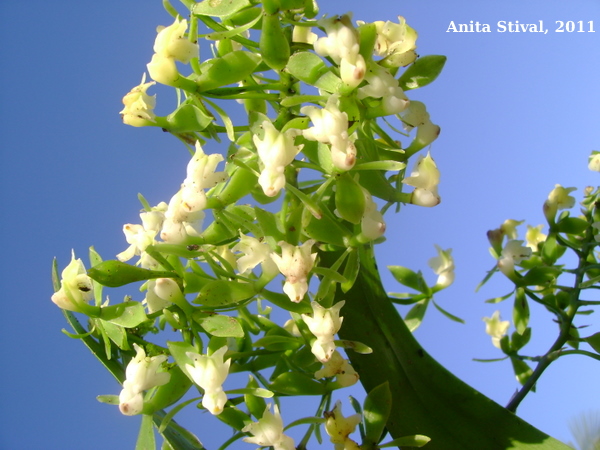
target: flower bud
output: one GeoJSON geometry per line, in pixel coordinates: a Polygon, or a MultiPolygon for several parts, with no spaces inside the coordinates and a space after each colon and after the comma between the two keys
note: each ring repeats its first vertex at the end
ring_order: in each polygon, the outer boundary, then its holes
{"type": "Polygon", "coordinates": [[[151,62],[147,64],[147,69],[152,79],[162,84],[173,86],[180,77],[180,76],[173,58],[168,57],[158,54],[154,54],[152,57],[151,62]]]}

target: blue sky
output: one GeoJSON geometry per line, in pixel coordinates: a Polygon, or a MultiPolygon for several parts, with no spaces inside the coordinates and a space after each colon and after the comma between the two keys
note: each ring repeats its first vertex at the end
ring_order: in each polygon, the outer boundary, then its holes
{"type": "MultiPolygon", "coordinates": [[[[4,323],[0,330],[3,358],[0,411],[0,449],[34,448],[57,449],[134,448],[139,418],[122,417],[116,408],[96,402],[96,394],[118,394],[120,387],[83,346],[60,332],[66,326],[61,313],[51,301],[50,265],[54,256],[62,267],[69,262],[71,247],[83,258],[92,244],[107,260],[126,248],[121,225],[138,222],[138,191],[153,204],[168,199],[182,180],[188,152],[173,137],[156,129],[134,129],[120,123],[121,97],[137,84],[151,56],[156,26],[172,22],[158,0],[83,2],[68,0],[57,2],[2,0],[1,4],[0,136],[3,256],[1,260],[4,323]]],[[[401,14],[419,33],[417,50],[421,55],[442,54],[448,57],[445,70],[435,83],[411,94],[427,104],[432,119],[443,131],[430,150],[442,174],[441,204],[433,209],[406,206],[398,216],[388,215],[387,242],[377,250],[388,291],[402,290],[385,272],[385,265],[398,264],[421,270],[434,281],[426,261],[435,255],[434,244],[453,249],[457,267],[455,284],[436,298],[443,307],[466,320],[466,326],[450,322],[432,309],[416,334],[428,351],[455,374],[503,405],[517,388],[509,363],[481,364],[471,359],[501,357],[484,332],[482,317],[491,315],[496,308],[483,300],[506,293],[511,286],[499,276],[477,294],[474,288],[494,262],[487,252],[486,230],[498,227],[506,218],[525,219],[531,226],[543,223],[541,205],[555,184],[578,187],[579,199],[584,185],[597,185],[598,175],[586,169],[589,151],[598,149],[600,5],[596,0],[543,0],[490,2],[426,0],[419,2],[344,0],[321,0],[321,11],[331,14],[353,11],[359,21],[394,20],[401,14]],[[544,23],[549,33],[502,33],[495,30],[498,20],[523,23],[544,23]],[[490,23],[491,33],[447,33],[451,21],[490,23]],[[557,21],[594,21],[596,33],[556,32],[557,21]]],[[[562,440],[571,440],[567,422],[579,413],[599,408],[598,362],[570,356],[553,364],[518,412],[532,424],[562,440]]],[[[546,313],[534,307],[532,353],[545,351],[555,336],[555,327],[546,313]]],[[[203,417],[186,419],[208,446],[215,442],[203,417]]],[[[158,115],[167,114],[175,99],[171,91],[158,89],[158,115]]],[[[583,321],[594,332],[600,329],[600,320],[592,314],[583,321]]],[[[505,318],[510,318],[510,304],[499,305],[505,318]]]]}

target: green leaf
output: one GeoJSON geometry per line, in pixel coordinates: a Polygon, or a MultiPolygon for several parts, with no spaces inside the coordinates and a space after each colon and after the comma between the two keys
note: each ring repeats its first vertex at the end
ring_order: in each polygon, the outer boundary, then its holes
{"type": "Polygon", "coordinates": [[[206,67],[196,81],[198,85],[198,92],[203,92],[212,90],[222,86],[226,86],[241,81],[249,75],[252,74],[260,62],[260,57],[247,51],[237,50],[215,59],[209,61],[206,67]]]}
{"type": "Polygon", "coordinates": [[[326,389],[324,385],[316,380],[311,376],[297,372],[285,372],[276,377],[269,386],[270,390],[274,391],[281,394],[296,396],[297,395],[323,395],[326,393],[326,389]]]}
{"type": "Polygon", "coordinates": [[[541,256],[544,262],[548,265],[554,265],[559,258],[563,255],[566,250],[566,247],[559,245],[556,239],[555,233],[551,233],[541,245],[541,256]]]}
{"type": "Polygon", "coordinates": [[[107,260],[87,270],[87,274],[94,280],[107,287],[119,287],[134,282],[160,278],[180,278],[176,273],[167,271],[155,271],[141,268],[115,260],[107,260]]]}
{"type": "Polygon", "coordinates": [[[520,384],[523,385],[531,375],[533,371],[529,366],[529,365],[522,360],[516,357],[510,357],[511,361],[515,375],[520,384]]]}
{"type": "Polygon", "coordinates": [[[256,293],[253,283],[244,283],[235,281],[219,279],[208,283],[203,286],[193,303],[199,304],[210,307],[222,307],[236,304],[253,297],[256,293]]]}
{"type": "Polygon", "coordinates": [[[216,417],[220,420],[234,429],[239,431],[244,428],[246,424],[252,421],[250,416],[244,412],[233,406],[228,406],[220,413],[216,417]]]}
{"type": "Polygon", "coordinates": [[[341,347],[347,350],[352,350],[359,353],[364,354],[369,354],[373,352],[371,348],[361,342],[345,340],[335,340],[336,346],[341,347]]]}
{"type": "Polygon", "coordinates": [[[140,429],[137,440],[135,450],[152,450],[156,449],[156,445],[153,424],[153,419],[151,415],[142,415],[142,419],[140,429]]]}
{"type": "Polygon", "coordinates": [[[513,309],[513,322],[518,333],[523,334],[527,328],[529,322],[530,312],[528,302],[523,288],[517,288],[515,298],[513,309]]]}
{"type": "Polygon", "coordinates": [[[464,320],[450,313],[438,305],[435,301],[436,300],[432,300],[434,307],[441,313],[450,320],[463,324],[466,322],[464,320]]]}
{"type": "Polygon", "coordinates": [[[419,292],[425,293],[429,293],[430,290],[422,276],[421,271],[417,273],[408,268],[401,266],[388,266],[388,268],[392,274],[395,279],[400,283],[419,292]]]}
{"type": "Polygon", "coordinates": [[[416,303],[405,316],[404,321],[409,330],[412,332],[418,328],[422,322],[426,310],[429,303],[429,299],[425,299],[416,303]]]}
{"type": "Polygon", "coordinates": [[[138,302],[130,301],[119,304],[105,307],[102,307],[100,317],[101,319],[126,328],[132,328],[147,320],[147,317],[143,305],[138,302]]]}
{"type": "Polygon", "coordinates": [[[600,332],[598,332],[586,338],[584,338],[584,341],[588,343],[596,352],[600,354],[600,332]]]}
{"type": "Polygon", "coordinates": [[[416,89],[427,85],[434,81],[442,71],[446,61],[446,57],[442,55],[428,55],[419,58],[403,73],[399,80],[400,87],[404,90],[416,89]]]}
{"type": "Polygon", "coordinates": [[[384,432],[391,410],[392,397],[388,381],[371,390],[368,394],[364,402],[363,409],[363,415],[365,423],[366,440],[372,445],[379,442],[384,432]]]}
{"type": "Polygon", "coordinates": [[[516,331],[512,333],[510,343],[510,347],[512,351],[517,352],[522,348],[530,341],[531,335],[531,328],[527,327],[522,333],[516,331]]]}
{"type": "Polygon", "coordinates": [[[313,53],[305,51],[301,51],[293,54],[289,59],[287,66],[287,71],[293,76],[301,81],[311,85],[314,85],[320,77],[324,75],[329,70],[322,58],[313,53]]]}
{"type": "Polygon", "coordinates": [[[234,317],[223,315],[218,315],[218,314],[206,316],[206,314],[202,312],[194,312],[192,316],[193,320],[200,324],[205,331],[214,336],[221,337],[231,337],[240,338],[244,336],[244,331],[238,320],[234,317]]]}
{"type": "Polygon", "coordinates": [[[101,403],[113,405],[119,405],[120,401],[118,395],[99,395],[95,398],[101,403]]]}
{"type": "Polygon", "coordinates": [[[232,15],[250,5],[249,0],[205,0],[198,3],[193,7],[192,12],[195,15],[215,17],[226,17],[232,15]]]}

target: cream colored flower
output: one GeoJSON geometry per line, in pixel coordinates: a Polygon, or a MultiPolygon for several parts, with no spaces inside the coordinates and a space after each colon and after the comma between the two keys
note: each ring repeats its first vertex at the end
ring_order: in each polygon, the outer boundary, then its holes
{"type": "Polygon", "coordinates": [[[377,56],[385,57],[382,62],[385,66],[392,67],[396,67],[405,66],[411,63],[416,59],[417,55],[415,51],[418,34],[413,28],[406,24],[404,17],[398,16],[398,24],[388,21],[387,22],[379,21],[374,22],[377,32],[377,37],[374,52],[377,56]]]}
{"type": "Polygon", "coordinates": [[[411,203],[422,206],[431,207],[435,206],[440,203],[441,199],[438,193],[438,186],[440,179],[440,173],[433,159],[429,153],[424,157],[420,156],[410,176],[401,181],[403,183],[415,187],[411,197],[411,203]]]}
{"type": "Polygon", "coordinates": [[[198,57],[199,47],[197,43],[192,42],[185,37],[185,33],[187,29],[187,20],[175,18],[174,24],[166,27],[162,26],[157,27],[158,33],[155,40],[154,48],[154,52],[164,57],[171,58],[184,63],[188,63],[193,57],[198,57]]]}
{"type": "Polygon", "coordinates": [[[84,265],[81,259],[75,259],[74,251],[72,251],[72,258],[70,262],[61,273],[61,288],[51,296],[51,300],[58,306],[63,309],[76,312],[82,312],[87,309],[88,304],[93,298],[93,286],[91,278],[88,276],[84,265]]]}
{"type": "Polygon", "coordinates": [[[526,239],[527,245],[533,252],[538,251],[538,245],[546,240],[547,235],[542,232],[543,225],[539,225],[535,227],[529,225],[526,234],[526,239]]]}
{"type": "Polygon", "coordinates": [[[312,334],[317,338],[312,346],[311,351],[320,362],[325,362],[330,359],[335,350],[335,335],[339,330],[342,324],[343,318],[339,317],[340,311],[345,302],[341,301],[329,308],[325,308],[316,302],[312,302],[313,313],[312,317],[302,313],[302,318],[307,325],[312,334]]]}
{"type": "Polygon", "coordinates": [[[284,173],[285,167],[290,164],[301,150],[303,145],[295,146],[294,141],[295,137],[302,133],[297,129],[289,129],[284,132],[278,131],[271,122],[265,120],[262,125],[264,132],[264,136],[262,140],[256,135],[252,136],[259,157],[263,167],[258,180],[265,194],[270,197],[276,196],[285,185],[285,177],[284,173]]]}
{"type": "Polygon", "coordinates": [[[120,113],[124,123],[133,126],[138,127],[151,125],[155,123],[155,115],[153,111],[156,104],[156,95],[152,96],[148,95],[146,90],[156,82],[151,82],[145,83],[146,77],[146,73],[144,73],[142,79],[141,84],[133,88],[129,93],[124,96],[122,100],[124,107],[120,113]]]}
{"type": "Polygon", "coordinates": [[[341,401],[338,400],[333,410],[325,413],[326,420],[325,427],[327,433],[330,437],[330,441],[335,444],[335,450],[341,450],[349,448],[347,445],[351,440],[348,436],[355,431],[357,425],[361,422],[362,418],[360,414],[355,414],[348,417],[343,417],[341,406],[341,401]]]}
{"type": "Polygon", "coordinates": [[[508,329],[510,325],[510,321],[501,321],[500,311],[495,311],[491,318],[486,317],[482,319],[486,324],[486,333],[491,336],[492,342],[494,346],[500,349],[501,347],[500,342],[501,338],[507,334],[508,329]]]}
{"type": "Polygon", "coordinates": [[[431,258],[428,262],[429,266],[433,269],[434,273],[438,275],[438,278],[435,287],[441,289],[445,288],[451,285],[455,278],[454,271],[455,267],[453,259],[451,255],[451,249],[443,250],[438,246],[436,244],[436,248],[438,252],[438,256],[431,258]]]}
{"type": "Polygon", "coordinates": [[[498,267],[500,271],[510,278],[514,272],[514,267],[524,259],[530,258],[532,252],[531,248],[523,246],[523,240],[509,240],[505,246],[498,261],[498,267]]]}
{"type": "Polygon", "coordinates": [[[222,384],[228,376],[231,359],[224,360],[224,356],[228,349],[226,345],[208,356],[190,352],[185,353],[193,360],[194,365],[186,364],[186,368],[195,383],[205,391],[202,401],[202,405],[213,415],[217,415],[222,412],[227,401],[227,397],[222,388],[222,384]]]}
{"type": "Polygon", "coordinates": [[[329,144],[331,145],[331,153],[333,165],[337,168],[344,171],[350,170],[354,166],[356,159],[356,148],[350,139],[348,133],[348,117],[346,113],[339,110],[339,96],[331,94],[324,109],[313,106],[306,106],[301,108],[300,112],[309,116],[313,125],[312,127],[302,131],[303,135],[307,139],[329,144]]]}
{"type": "Polygon", "coordinates": [[[359,53],[360,47],[358,32],[352,25],[348,14],[338,17],[323,19],[318,23],[326,29],[327,37],[321,37],[314,42],[314,48],[316,53],[321,56],[327,56],[333,59],[340,67],[340,75],[342,80],[351,87],[355,87],[359,85],[363,79],[366,71],[366,64],[363,56],[359,53]]]}
{"type": "Polygon", "coordinates": [[[337,350],[335,350],[328,361],[324,362],[324,366],[314,374],[316,379],[334,377],[338,385],[342,387],[347,387],[355,384],[359,379],[359,375],[350,364],[348,360],[343,357],[337,350]]]}

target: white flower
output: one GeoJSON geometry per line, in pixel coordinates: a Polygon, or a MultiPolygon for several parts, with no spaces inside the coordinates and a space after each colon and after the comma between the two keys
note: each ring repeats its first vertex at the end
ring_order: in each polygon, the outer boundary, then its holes
{"type": "Polygon", "coordinates": [[[438,246],[436,244],[436,248],[439,256],[431,258],[428,262],[429,266],[433,269],[434,273],[438,275],[438,278],[435,287],[442,289],[451,285],[455,278],[454,271],[455,267],[453,259],[451,255],[451,249],[443,250],[438,246]]]}
{"type": "Polygon", "coordinates": [[[141,84],[135,87],[127,94],[123,97],[122,101],[125,107],[120,113],[124,123],[136,127],[146,126],[154,123],[155,115],[153,111],[156,103],[156,95],[150,97],[146,92],[149,87],[155,84],[155,82],[145,83],[146,75],[144,72],[142,79],[141,84]]]}
{"type": "Polygon", "coordinates": [[[184,63],[188,63],[193,58],[198,56],[199,48],[198,44],[190,41],[184,37],[187,27],[187,21],[175,18],[174,24],[166,27],[163,26],[157,27],[158,33],[155,40],[154,47],[154,52],[164,57],[171,58],[184,63]]]}
{"type": "Polygon", "coordinates": [[[171,198],[165,214],[165,219],[162,227],[160,236],[163,241],[169,243],[177,244],[185,242],[188,236],[198,236],[202,231],[202,225],[205,213],[201,210],[193,212],[189,212],[183,205],[182,196],[182,188],[171,198]]]}
{"type": "MultiPolygon", "coordinates": [[[[341,450],[347,448],[348,441],[352,441],[349,437],[350,434],[354,432],[357,425],[361,422],[362,418],[360,414],[355,414],[348,417],[343,417],[341,406],[341,401],[338,400],[333,410],[325,413],[326,420],[325,427],[327,433],[330,437],[330,441],[335,444],[335,450],[341,450]]],[[[359,448],[357,446],[349,448],[359,448]]]]}
{"type": "Polygon", "coordinates": [[[506,334],[510,325],[510,321],[501,321],[500,311],[495,311],[491,318],[486,317],[482,319],[486,324],[486,333],[491,336],[493,345],[498,348],[501,348],[500,341],[502,337],[506,334]]]}
{"type": "Polygon", "coordinates": [[[160,386],[169,382],[170,378],[170,374],[165,372],[157,372],[163,362],[167,360],[167,355],[162,355],[151,357],[147,357],[143,348],[134,343],[133,346],[137,353],[135,357],[130,361],[126,368],[126,379],[123,384],[123,388],[119,396],[119,408],[122,414],[127,415],[132,415],[141,414],[143,407],[143,391],[156,386],[160,386]]]}
{"type": "Polygon", "coordinates": [[[312,334],[317,338],[311,347],[311,351],[319,361],[324,363],[330,359],[335,350],[335,344],[334,339],[341,326],[343,319],[339,317],[340,310],[345,302],[341,301],[331,307],[327,308],[322,307],[318,302],[310,302],[313,309],[313,316],[311,317],[302,313],[302,318],[307,325],[312,334]]]}
{"type": "Polygon", "coordinates": [[[351,87],[355,87],[359,85],[363,79],[366,69],[366,64],[364,58],[359,54],[360,46],[358,33],[352,25],[348,14],[343,16],[321,20],[320,23],[325,29],[327,33],[327,37],[322,37],[316,40],[314,44],[315,52],[321,56],[330,56],[340,67],[340,75],[342,80],[351,87]]]}
{"type": "Polygon", "coordinates": [[[294,246],[284,241],[279,242],[282,252],[281,256],[275,253],[271,253],[271,257],[277,266],[279,270],[286,278],[283,290],[289,296],[290,300],[297,303],[301,301],[308,290],[308,284],[307,279],[309,274],[313,267],[317,253],[310,253],[312,245],[316,242],[312,239],[306,241],[300,246],[294,246]]]}
{"type": "Polygon", "coordinates": [[[272,252],[270,246],[265,242],[251,236],[247,236],[240,232],[240,240],[232,249],[233,252],[240,252],[245,254],[237,259],[237,269],[240,274],[244,274],[250,271],[259,264],[263,264],[263,271],[265,271],[264,265],[267,264],[270,271],[273,263],[270,257],[272,252]]]}
{"type": "Polygon", "coordinates": [[[265,195],[272,197],[278,194],[281,189],[285,186],[285,180],[284,171],[286,166],[290,164],[301,150],[304,145],[294,146],[294,140],[301,132],[297,129],[289,129],[282,133],[276,129],[270,121],[265,120],[262,125],[264,132],[264,136],[262,140],[256,135],[253,136],[253,140],[256,147],[258,155],[263,166],[261,173],[258,180],[262,188],[265,195]]]}
{"type": "Polygon", "coordinates": [[[522,260],[530,257],[532,252],[531,248],[523,246],[523,240],[509,240],[505,246],[498,261],[498,267],[500,271],[509,277],[514,273],[514,266],[522,261],[522,260]]]}
{"type": "Polygon", "coordinates": [[[384,57],[383,64],[389,67],[396,67],[405,66],[413,62],[417,56],[415,52],[416,45],[417,33],[414,29],[407,25],[405,20],[402,16],[398,16],[399,21],[398,25],[389,21],[385,22],[379,21],[374,22],[377,32],[377,38],[374,51],[375,55],[384,57]]]}
{"type": "Polygon", "coordinates": [[[88,304],[93,298],[93,286],[91,278],[88,276],[84,265],[81,259],[75,259],[74,251],[72,251],[72,258],[70,262],[61,273],[61,288],[51,296],[51,300],[58,306],[63,309],[76,312],[81,312],[87,309],[88,304]]]}
{"type": "Polygon", "coordinates": [[[358,89],[357,96],[360,99],[369,97],[382,99],[382,112],[387,115],[396,114],[406,109],[409,105],[409,101],[399,84],[398,80],[391,75],[388,70],[378,65],[372,65],[364,77],[368,84],[358,89]]]}
{"type": "Polygon", "coordinates": [[[403,183],[415,187],[411,197],[411,203],[422,206],[431,207],[435,206],[440,203],[441,199],[438,193],[438,186],[440,179],[440,173],[433,159],[428,152],[426,157],[420,156],[413,171],[410,176],[401,181],[403,183]]]}
{"type": "Polygon", "coordinates": [[[324,366],[314,374],[316,379],[331,377],[336,377],[336,381],[340,387],[347,387],[355,384],[359,379],[359,375],[350,364],[348,360],[343,357],[337,350],[335,350],[328,361],[324,362],[324,366]]]}
{"type": "Polygon", "coordinates": [[[244,437],[243,441],[256,444],[262,447],[272,446],[276,450],[295,450],[295,445],[293,439],[283,433],[283,422],[280,415],[279,410],[277,405],[274,406],[274,413],[269,412],[271,405],[267,405],[262,417],[258,422],[254,422],[247,425],[241,431],[247,432],[253,435],[252,437],[244,437]]]}
{"type": "Polygon", "coordinates": [[[339,96],[331,94],[324,109],[313,106],[306,106],[301,108],[300,112],[309,116],[313,124],[311,128],[302,131],[303,135],[306,139],[313,140],[324,143],[331,144],[331,152],[333,165],[339,169],[344,171],[349,170],[354,166],[356,159],[356,148],[349,138],[348,131],[348,117],[346,113],[339,110],[339,96]]]}
{"type": "Polygon", "coordinates": [[[185,353],[193,360],[194,365],[186,364],[186,368],[195,383],[201,387],[205,391],[203,396],[202,405],[215,416],[222,412],[227,401],[227,397],[222,388],[222,384],[228,376],[231,360],[223,361],[223,358],[228,349],[226,345],[208,356],[190,352],[185,353]]]}

